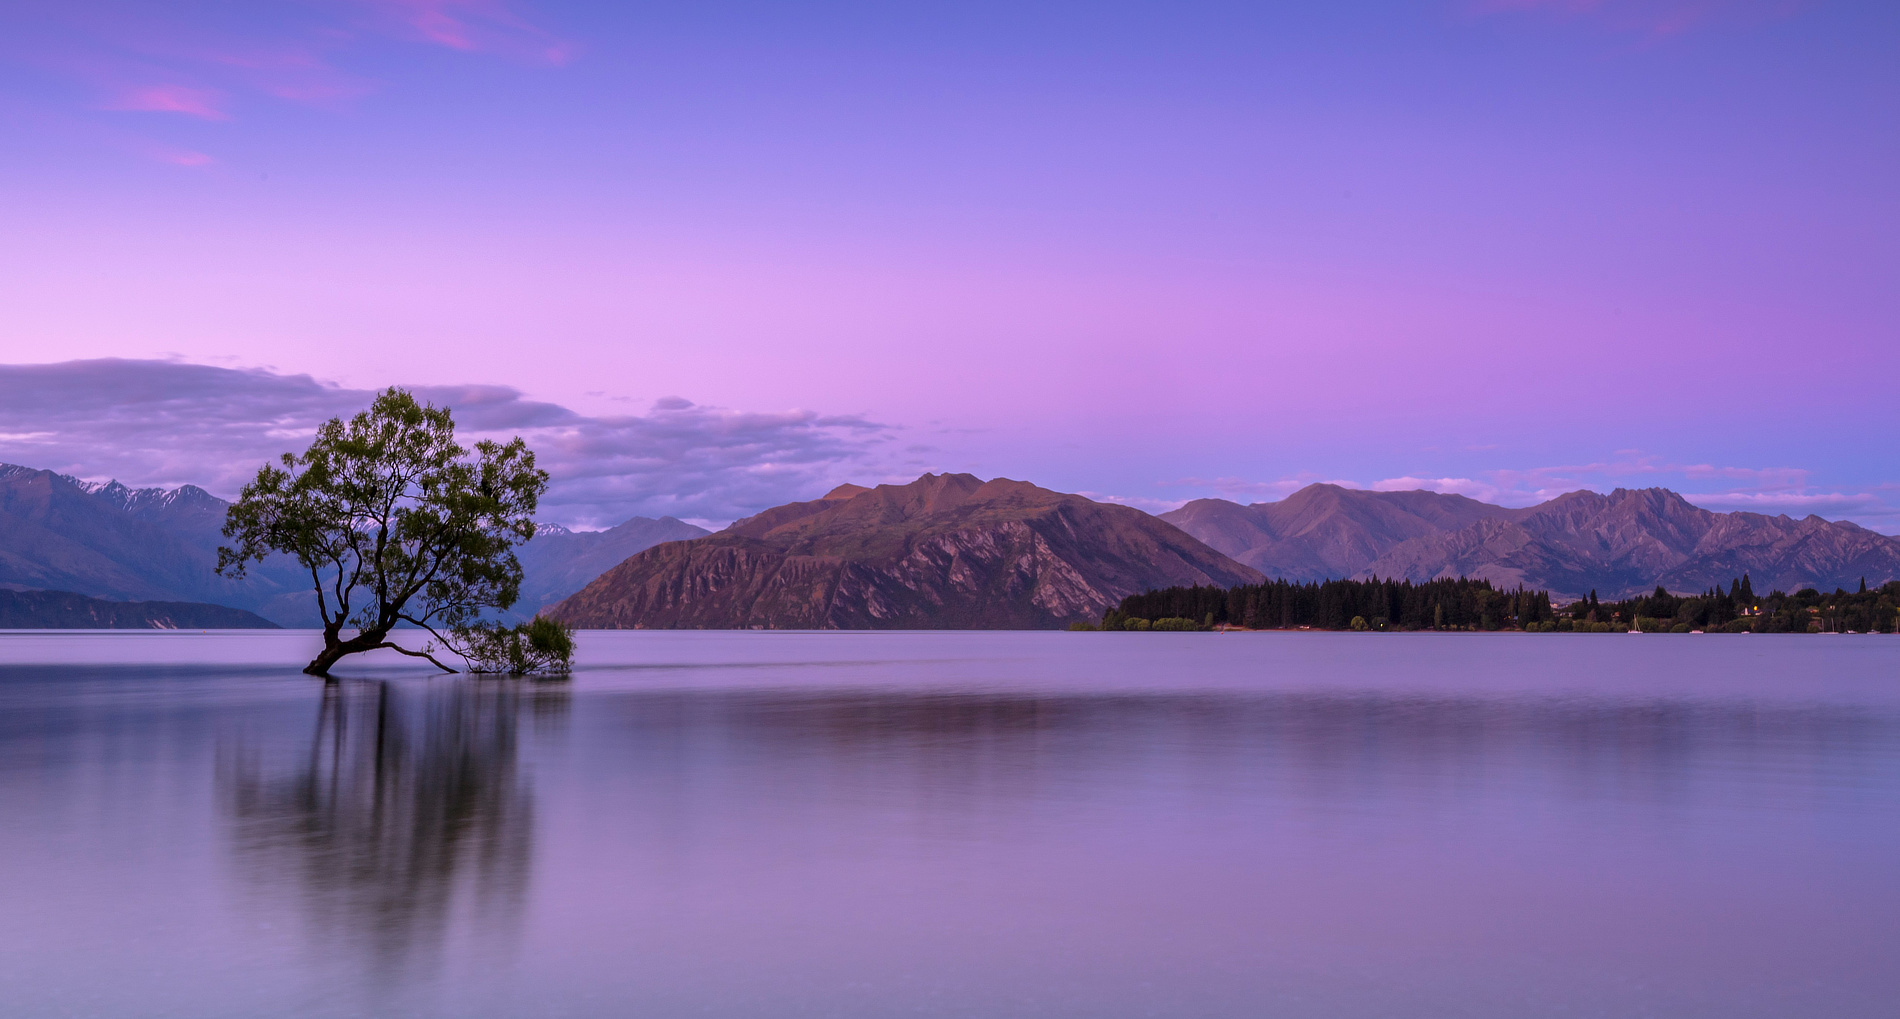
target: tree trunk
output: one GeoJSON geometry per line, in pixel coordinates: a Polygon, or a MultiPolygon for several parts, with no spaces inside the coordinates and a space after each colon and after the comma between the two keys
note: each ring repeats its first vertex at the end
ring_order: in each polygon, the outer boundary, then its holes
{"type": "Polygon", "coordinates": [[[325,630],[325,646],[319,654],[303,671],[307,674],[328,679],[330,667],[347,655],[375,649],[383,645],[387,630],[361,633],[347,641],[340,640],[335,632],[325,630]]]}
{"type": "Polygon", "coordinates": [[[307,674],[330,679],[328,669],[347,653],[337,644],[326,641],[326,646],[312,662],[303,670],[307,674]]]}

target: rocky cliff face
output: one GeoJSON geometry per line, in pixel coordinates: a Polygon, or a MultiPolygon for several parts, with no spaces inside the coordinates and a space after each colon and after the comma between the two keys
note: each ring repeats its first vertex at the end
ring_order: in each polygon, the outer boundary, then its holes
{"type": "Polygon", "coordinates": [[[911,484],[868,489],[846,485],[824,499],[775,507],[706,538],[660,545],[627,559],[550,612],[583,628],[1045,628],[1098,617],[1127,594],[1177,584],[1257,583],[1261,574],[1216,552],[1165,522],[1129,508],[1102,504],[1004,479],[984,482],[969,475],[926,475],[911,484]]]}
{"type": "Polygon", "coordinates": [[[1853,587],[1864,577],[1871,585],[1900,578],[1900,541],[1849,523],[1748,513],[1717,513],[1696,507],[1666,489],[1617,490],[1608,495],[1584,491],[1569,493],[1510,518],[1489,520],[1452,532],[1414,539],[1393,547],[1359,574],[1416,579],[1465,575],[1546,589],[1561,597],[1578,598],[1595,589],[1604,598],[1642,594],[1660,584],[1675,592],[1696,592],[1748,573],[1756,590],[1853,587]]]}
{"type": "Polygon", "coordinates": [[[1412,539],[1454,531],[1484,520],[1507,519],[1523,513],[1459,496],[1422,491],[1380,492],[1348,489],[1335,485],[1314,483],[1278,502],[1243,505],[1220,499],[1199,499],[1160,516],[1216,549],[1271,576],[1301,581],[1343,578],[1357,574],[1396,545],[1412,539]]]}

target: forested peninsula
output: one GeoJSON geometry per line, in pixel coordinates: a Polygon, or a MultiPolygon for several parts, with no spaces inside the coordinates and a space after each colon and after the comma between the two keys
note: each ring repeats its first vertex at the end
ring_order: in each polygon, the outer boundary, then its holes
{"type": "Polygon", "coordinates": [[[1130,596],[1104,615],[1100,630],[1210,630],[1218,628],[1395,631],[1657,632],[1852,633],[1900,633],[1900,580],[1870,590],[1863,580],[1855,592],[1838,589],[1829,595],[1812,588],[1757,596],[1747,574],[1724,587],[1714,587],[1692,596],[1676,596],[1659,586],[1651,595],[1604,602],[1595,593],[1557,609],[1546,591],[1498,588],[1487,580],[1464,578],[1417,582],[1388,580],[1300,582],[1281,580],[1225,588],[1206,586],[1165,588],[1130,596]]]}

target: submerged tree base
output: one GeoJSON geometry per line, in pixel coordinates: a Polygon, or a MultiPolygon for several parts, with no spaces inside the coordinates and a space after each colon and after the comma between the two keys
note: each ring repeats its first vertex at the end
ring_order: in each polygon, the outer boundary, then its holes
{"type": "Polygon", "coordinates": [[[330,679],[329,668],[348,655],[369,651],[385,649],[393,650],[408,656],[423,658],[446,673],[455,673],[459,671],[435,658],[428,650],[416,650],[385,640],[381,634],[365,635],[346,641],[339,640],[330,634],[326,634],[326,647],[303,671],[309,675],[330,679]]]}

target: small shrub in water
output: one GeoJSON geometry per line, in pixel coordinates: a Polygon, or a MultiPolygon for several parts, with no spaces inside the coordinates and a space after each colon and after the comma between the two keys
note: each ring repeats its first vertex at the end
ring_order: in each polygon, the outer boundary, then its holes
{"type": "Polygon", "coordinates": [[[484,622],[455,630],[451,648],[468,662],[470,671],[475,673],[504,674],[517,677],[531,674],[566,675],[570,670],[574,646],[573,629],[561,621],[538,615],[530,621],[510,627],[484,622]]]}

